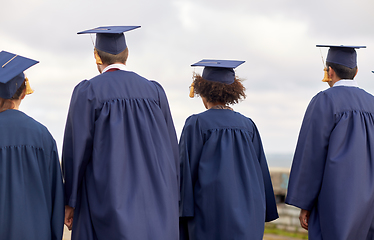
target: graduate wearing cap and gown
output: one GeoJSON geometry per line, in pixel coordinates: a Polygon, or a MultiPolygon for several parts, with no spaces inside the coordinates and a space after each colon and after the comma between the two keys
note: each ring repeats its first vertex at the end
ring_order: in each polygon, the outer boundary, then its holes
{"type": "Polygon", "coordinates": [[[354,78],[357,72],[356,48],[361,48],[361,46],[342,46],[316,45],[320,47],[330,47],[326,61],[326,81],[330,86],[330,88],[317,94],[310,102],[305,114],[295,152],[290,175],[286,203],[300,208],[300,222],[302,227],[308,230],[310,240],[328,239],[341,240],[353,240],[374,239],[373,233],[374,227],[374,111],[374,97],[359,87],[354,78]]]}
{"type": "Polygon", "coordinates": [[[179,168],[177,139],[166,95],[161,85],[126,69],[125,63],[127,58],[119,60],[127,50],[124,33],[138,27],[113,26],[111,27],[101,27],[79,33],[96,33],[95,54],[98,67],[101,74],[89,80],[82,81],[75,87],[71,100],[65,130],[62,159],[66,196],[66,211],[65,222],[72,231],[72,240],[97,239],[110,239],[173,240],[178,239],[178,199],[179,193],[178,182],[179,168]]]}
{"type": "Polygon", "coordinates": [[[63,184],[60,165],[55,141],[45,126],[18,110],[18,106],[26,94],[33,93],[23,71],[39,62],[4,51],[0,55],[0,239],[55,240],[61,240],[63,232],[64,210],[63,184]]]}
{"type": "Polygon", "coordinates": [[[202,76],[195,74],[193,83],[191,87],[191,97],[196,93],[200,95],[207,110],[201,113],[190,116],[186,121],[179,141],[181,177],[180,226],[181,239],[202,240],[212,239],[217,240],[233,239],[238,240],[259,240],[263,237],[265,221],[271,221],[278,218],[275,199],[269,172],[259,132],[254,122],[250,119],[235,111],[227,105],[236,103],[245,96],[245,89],[235,74],[233,69],[244,62],[242,61],[212,60],[203,60],[191,66],[205,66],[202,76]]]}

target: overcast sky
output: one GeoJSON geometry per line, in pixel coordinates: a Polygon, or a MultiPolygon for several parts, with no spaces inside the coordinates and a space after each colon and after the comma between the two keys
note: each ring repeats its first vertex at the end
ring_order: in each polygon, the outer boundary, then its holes
{"type": "Polygon", "coordinates": [[[189,66],[202,59],[226,59],[247,61],[236,69],[236,74],[245,80],[247,98],[232,108],[254,120],[260,131],[265,151],[268,155],[278,153],[293,154],[304,113],[311,98],[329,85],[322,82],[323,74],[322,56],[326,59],[327,49],[316,48],[315,44],[356,45],[366,45],[366,49],[357,49],[359,72],[356,78],[360,86],[370,93],[374,93],[374,45],[374,0],[319,0],[311,1],[289,0],[189,0],[126,1],[68,0],[14,0],[3,2],[0,11],[0,49],[34,59],[41,62],[25,72],[35,93],[25,98],[20,109],[49,128],[61,152],[64,128],[72,90],[80,81],[91,78],[98,74],[93,56],[93,45],[94,35],[76,35],[80,31],[100,26],[123,25],[140,25],[141,28],[125,33],[130,53],[127,68],[149,79],[159,81],[167,93],[178,137],[188,116],[205,110],[200,98],[192,99],[188,97],[193,71],[201,74],[202,68],[189,66]]]}

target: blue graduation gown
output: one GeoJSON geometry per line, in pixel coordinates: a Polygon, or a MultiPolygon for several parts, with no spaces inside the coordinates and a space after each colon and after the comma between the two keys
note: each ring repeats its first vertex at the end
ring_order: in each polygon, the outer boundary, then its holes
{"type": "Polygon", "coordinates": [[[166,96],[161,86],[157,83],[146,79],[133,72],[120,70],[101,74],[88,81],[84,80],[76,86],[72,95],[65,131],[63,149],[63,171],[65,179],[66,203],[75,209],[73,223],[72,239],[131,239],[174,240],[178,238],[178,180],[179,168],[177,139],[166,96]]]}
{"type": "Polygon", "coordinates": [[[306,111],[300,132],[291,170],[286,203],[312,212],[309,221],[309,239],[345,240],[372,239],[368,233],[373,230],[374,207],[374,97],[358,87],[337,86],[328,89],[316,95],[311,101],[306,111]]]}
{"type": "Polygon", "coordinates": [[[61,240],[63,232],[64,211],[63,190],[63,185],[59,160],[55,141],[47,129],[42,125],[22,112],[17,110],[7,110],[0,113],[0,239],[55,240],[61,240]]]}
{"type": "Polygon", "coordinates": [[[236,239],[234,240],[262,239],[265,221],[270,221],[278,218],[275,200],[269,172],[258,130],[252,120],[234,111],[223,109],[211,109],[202,113],[190,116],[186,121],[179,143],[181,171],[181,199],[180,203],[181,239],[188,239],[186,235],[192,240],[205,240],[209,239],[220,240],[236,239]]]}

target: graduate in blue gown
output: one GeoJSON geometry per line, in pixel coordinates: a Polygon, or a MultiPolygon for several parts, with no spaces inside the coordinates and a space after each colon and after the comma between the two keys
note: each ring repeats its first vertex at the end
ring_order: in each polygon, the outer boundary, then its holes
{"type": "Polygon", "coordinates": [[[207,60],[203,60],[191,66],[204,66],[203,75],[195,74],[190,96],[193,97],[195,93],[200,95],[207,111],[191,116],[186,120],[179,143],[181,171],[180,227],[181,239],[202,240],[225,240],[229,239],[242,240],[259,240],[263,237],[265,221],[272,221],[278,217],[271,180],[259,132],[254,122],[250,119],[235,111],[226,105],[238,103],[240,99],[245,98],[245,88],[235,74],[233,69],[244,61],[207,60]]]}
{"type": "Polygon", "coordinates": [[[39,62],[4,51],[0,55],[0,239],[9,240],[61,240],[63,232],[64,208],[63,184],[60,165],[55,141],[45,126],[18,110],[20,104],[26,95],[33,92],[23,71],[39,62]]]}
{"type": "Polygon", "coordinates": [[[89,80],[82,81],[75,87],[71,100],[65,130],[63,149],[63,171],[65,179],[66,199],[66,211],[65,222],[72,231],[72,240],[99,239],[178,240],[178,226],[179,168],[177,139],[166,95],[160,84],[154,81],[150,81],[126,68],[128,52],[123,33],[138,27],[116,26],[113,27],[101,27],[79,33],[96,33],[95,54],[97,66],[101,74],[89,80]]]}
{"type": "Polygon", "coordinates": [[[300,216],[300,222],[302,227],[308,230],[309,240],[356,240],[373,239],[374,221],[374,113],[374,96],[359,88],[354,78],[357,72],[356,49],[362,46],[335,46],[317,45],[324,47],[330,47],[326,61],[326,80],[331,88],[317,94],[310,102],[305,114],[293,160],[290,176],[286,203],[293,205],[301,209],[300,216]]]}

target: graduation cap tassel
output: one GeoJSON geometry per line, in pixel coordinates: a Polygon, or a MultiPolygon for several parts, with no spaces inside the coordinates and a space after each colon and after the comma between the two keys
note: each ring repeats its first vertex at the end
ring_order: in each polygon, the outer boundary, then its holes
{"type": "Polygon", "coordinates": [[[331,80],[328,75],[327,68],[326,66],[324,69],[324,79],[323,77],[322,82],[330,82],[331,80]]]}
{"type": "Polygon", "coordinates": [[[26,95],[32,94],[34,92],[31,88],[30,83],[29,85],[29,81],[27,77],[25,77],[26,89],[26,95]]]}
{"type": "Polygon", "coordinates": [[[95,47],[94,54],[96,60],[96,64],[102,65],[103,64],[101,59],[95,47]]]}
{"type": "Polygon", "coordinates": [[[322,82],[330,82],[331,80],[328,75],[327,68],[324,61],[321,50],[320,48],[320,52],[322,60],[324,67],[324,79],[323,77],[322,82]]]}
{"type": "Polygon", "coordinates": [[[192,83],[190,87],[190,90],[189,97],[192,98],[194,97],[194,83],[192,83]]]}

